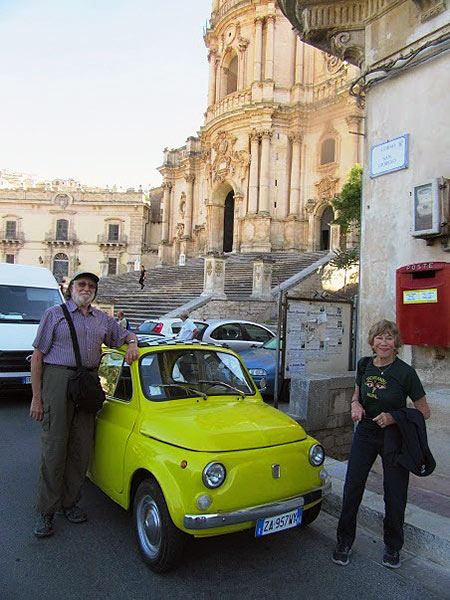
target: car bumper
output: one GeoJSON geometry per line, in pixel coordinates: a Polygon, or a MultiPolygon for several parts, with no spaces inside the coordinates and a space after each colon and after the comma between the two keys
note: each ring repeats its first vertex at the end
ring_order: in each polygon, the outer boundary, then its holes
{"type": "Polygon", "coordinates": [[[331,480],[324,469],[321,473],[321,477],[324,482],[322,486],[313,489],[304,494],[281,501],[247,508],[230,512],[189,515],[184,515],[184,527],[189,530],[205,530],[219,527],[223,527],[256,520],[262,518],[270,517],[285,513],[313,502],[321,499],[331,491],[331,480]]]}

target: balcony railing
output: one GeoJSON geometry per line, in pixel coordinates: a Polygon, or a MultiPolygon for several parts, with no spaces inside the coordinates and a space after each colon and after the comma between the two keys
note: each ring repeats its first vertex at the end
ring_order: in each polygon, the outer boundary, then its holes
{"type": "Polygon", "coordinates": [[[97,237],[97,242],[99,245],[114,246],[127,246],[128,242],[127,236],[123,234],[118,236],[110,236],[103,234],[99,234],[97,237]]]}
{"type": "Polygon", "coordinates": [[[235,8],[241,5],[250,4],[252,0],[225,0],[220,7],[216,12],[212,14],[210,21],[210,27],[214,28],[221,19],[229,12],[235,8]]]}
{"type": "Polygon", "coordinates": [[[11,245],[16,244],[20,244],[24,242],[24,234],[21,232],[17,232],[13,233],[9,231],[3,230],[4,231],[0,231],[0,241],[4,244],[9,244],[11,245]]]}
{"type": "Polygon", "coordinates": [[[77,239],[76,235],[72,234],[64,235],[58,235],[55,233],[50,232],[45,235],[45,242],[49,244],[55,245],[68,246],[73,245],[78,243],[78,239],[77,239]]]}
{"type": "Polygon", "coordinates": [[[207,118],[208,121],[216,118],[224,114],[231,112],[244,106],[245,105],[250,103],[251,99],[251,93],[249,90],[237,91],[224,97],[223,99],[217,102],[211,107],[208,109],[207,118]]]}

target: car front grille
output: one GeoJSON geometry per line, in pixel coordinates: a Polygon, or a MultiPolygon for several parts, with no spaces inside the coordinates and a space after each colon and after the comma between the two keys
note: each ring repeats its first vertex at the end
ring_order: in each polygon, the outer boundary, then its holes
{"type": "Polygon", "coordinates": [[[31,356],[33,350],[29,350],[25,351],[0,351],[0,372],[30,372],[31,366],[30,362],[26,360],[26,357],[31,356]]]}

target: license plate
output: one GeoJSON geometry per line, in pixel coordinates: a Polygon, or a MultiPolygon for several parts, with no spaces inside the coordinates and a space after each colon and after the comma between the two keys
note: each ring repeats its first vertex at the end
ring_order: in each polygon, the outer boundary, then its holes
{"type": "Polygon", "coordinates": [[[299,508],[283,514],[258,520],[256,525],[255,536],[257,537],[277,532],[295,527],[300,525],[302,520],[302,515],[303,509],[299,508]]]}
{"type": "Polygon", "coordinates": [[[23,376],[22,379],[22,384],[31,384],[31,376],[23,376]]]}

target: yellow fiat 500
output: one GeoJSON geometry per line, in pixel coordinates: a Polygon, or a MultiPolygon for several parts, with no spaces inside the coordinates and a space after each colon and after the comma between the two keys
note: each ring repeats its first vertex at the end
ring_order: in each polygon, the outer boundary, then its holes
{"type": "Polygon", "coordinates": [[[107,399],[97,417],[94,451],[89,472],[90,479],[123,508],[132,510],[137,541],[144,560],[155,572],[167,571],[180,560],[187,535],[198,537],[215,536],[253,528],[257,537],[312,522],[319,514],[323,496],[330,490],[329,479],[323,469],[324,449],[292,419],[265,403],[239,356],[229,349],[200,343],[161,343],[155,342],[140,343],[140,358],[130,366],[124,362],[124,350],[105,349],[100,364],[99,373],[107,399]]]}

